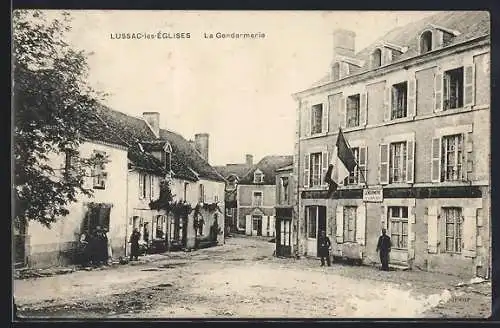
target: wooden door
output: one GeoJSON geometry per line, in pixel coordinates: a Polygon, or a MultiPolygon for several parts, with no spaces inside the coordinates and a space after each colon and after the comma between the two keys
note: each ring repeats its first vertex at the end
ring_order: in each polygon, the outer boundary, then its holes
{"type": "Polygon", "coordinates": [[[291,257],[291,218],[278,218],[276,222],[276,256],[285,257],[291,257]]]}

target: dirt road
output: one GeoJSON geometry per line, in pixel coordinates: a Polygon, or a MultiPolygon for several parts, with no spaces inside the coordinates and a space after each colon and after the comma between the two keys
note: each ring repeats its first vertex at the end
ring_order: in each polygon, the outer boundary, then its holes
{"type": "Polygon", "coordinates": [[[80,271],[64,275],[14,281],[14,294],[20,315],[27,318],[55,317],[74,318],[193,318],[206,317],[261,318],[278,317],[341,318],[350,317],[379,318],[454,317],[489,317],[491,299],[487,284],[482,284],[483,293],[469,293],[465,286],[461,289],[452,287],[461,280],[454,277],[415,271],[383,272],[371,267],[363,267],[334,264],[330,267],[319,267],[319,261],[312,259],[279,259],[272,256],[274,245],[263,240],[239,237],[229,239],[225,245],[188,253],[179,252],[145,257],[141,262],[134,265],[122,265],[97,271],[80,271]]]}

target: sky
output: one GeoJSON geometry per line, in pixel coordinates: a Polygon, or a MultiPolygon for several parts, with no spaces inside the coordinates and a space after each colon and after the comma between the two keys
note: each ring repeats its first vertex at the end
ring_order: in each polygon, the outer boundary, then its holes
{"type": "Polygon", "coordinates": [[[356,51],[361,50],[391,29],[433,14],[429,12],[281,11],[260,12],[174,11],[89,11],[80,10],[71,12],[73,18],[72,29],[68,36],[69,43],[76,48],[89,52],[89,84],[98,90],[109,94],[105,102],[109,107],[138,117],[147,111],[160,112],[160,127],[180,133],[187,139],[193,139],[196,133],[209,133],[209,162],[213,165],[245,162],[245,154],[253,154],[255,162],[267,155],[293,155],[296,105],[291,94],[305,89],[327,73],[333,54],[332,32],[339,27],[356,32],[356,51]],[[136,32],[152,34],[163,33],[190,33],[190,39],[115,39],[112,35],[136,32]],[[218,33],[265,33],[264,39],[206,39],[203,34],[218,33]]]}

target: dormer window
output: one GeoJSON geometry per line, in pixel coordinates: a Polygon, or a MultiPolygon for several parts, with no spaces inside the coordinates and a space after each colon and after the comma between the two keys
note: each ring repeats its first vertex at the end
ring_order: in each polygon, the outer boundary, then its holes
{"type": "Polygon", "coordinates": [[[378,48],[374,50],[374,51],[372,54],[372,68],[376,68],[381,66],[382,64],[382,53],[381,49],[378,48]]]}
{"type": "Polygon", "coordinates": [[[164,148],[162,154],[162,158],[161,160],[164,165],[164,167],[167,172],[171,172],[171,157],[172,149],[170,144],[167,144],[164,148]]]}
{"type": "Polygon", "coordinates": [[[422,33],[420,37],[420,54],[423,54],[428,52],[432,50],[432,31],[426,31],[422,33]]]}
{"type": "Polygon", "coordinates": [[[256,170],[254,173],[254,183],[262,183],[263,181],[263,174],[260,170],[256,170]]]}

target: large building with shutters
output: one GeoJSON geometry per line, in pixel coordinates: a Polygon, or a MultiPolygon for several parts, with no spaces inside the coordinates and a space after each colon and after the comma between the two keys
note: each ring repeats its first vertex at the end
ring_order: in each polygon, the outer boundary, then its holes
{"type": "Polygon", "coordinates": [[[297,123],[294,162],[294,176],[297,181],[295,209],[299,215],[300,255],[316,256],[318,231],[325,230],[333,243],[333,257],[354,259],[367,264],[379,263],[376,244],[382,228],[386,228],[393,244],[390,261],[393,266],[469,276],[489,276],[491,271],[490,202],[490,20],[488,12],[442,12],[389,32],[361,51],[355,51],[355,33],[337,29],[333,34],[334,54],[329,74],[306,90],[293,94],[297,104],[297,123]],[[332,195],[328,195],[324,177],[335,146],[340,127],[359,164],[332,195]]]}

